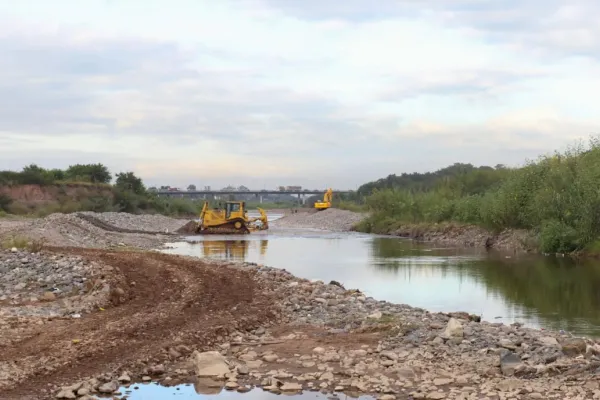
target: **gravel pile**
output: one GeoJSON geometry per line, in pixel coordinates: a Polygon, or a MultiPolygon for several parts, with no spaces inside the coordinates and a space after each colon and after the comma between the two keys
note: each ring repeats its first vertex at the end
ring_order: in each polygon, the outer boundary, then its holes
{"type": "MultiPolygon", "coordinates": [[[[74,214],[55,213],[43,218],[31,220],[3,232],[3,237],[24,237],[34,240],[43,240],[47,246],[66,246],[96,248],[133,247],[148,249],[156,248],[167,242],[175,240],[173,235],[164,235],[116,232],[102,228],[74,214]]],[[[161,216],[141,215],[129,215],[123,223],[124,217],[114,217],[114,215],[121,215],[121,213],[106,213],[110,216],[104,217],[102,213],[91,213],[91,215],[102,221],[106,219],[111,221],[122,220],[118,224],[134,227],[129,229],[144,229],[161,228],[157,230],[162,232],[177,225],[181,226],[183,221],[179,220],[176,225],[173,219],[161,216]]]]}
{"type": "Polygon", "coordinates": [[[349,231],[353,226],[364,218],[364,215],[355,212],[331,208],[323,211],[315,212],[291,214],[283,217],[272,222],[269,226],[281,228],[301,228],[316,229],[332,231],[349,231]]]}
{"type": "Polygon", "coordinates": [[[62,316],[87,311],[98,302],[89,300],[96,295],[104,291],[106,296],[102,295],[96,300],[106,299],[108,289],[94,280],[94,276],[100,275],[108,271],[96,263],[84,261],[81,257],[39,253],[31,253],[14,249],[0,251],[0,316],[14,315],[21,316],[62,316]]]}
{"type": "Polygon", "coordinates": [[[81,214],[89,215],[98,219],[106,223],[119,228],[145,231],[150,232],[174,232],[185,224],[189,220],[183,219],[178,219],[156,214],[154,215],[147,214],[137,215],[119,212],[106,212],[102,213],[86,212],[82,212],[81,214]]]}

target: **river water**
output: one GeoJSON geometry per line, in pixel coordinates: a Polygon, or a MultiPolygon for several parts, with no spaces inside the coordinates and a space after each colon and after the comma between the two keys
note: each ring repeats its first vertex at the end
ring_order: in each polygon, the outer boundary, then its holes
{"type": "Polygon", "coordinates": [[[212,235],[189,237],[195,243],[173,243],[167,253],[181,254],[234,261],[248,261],[284,269],[302,278],[341,282],[346,288],[356,288],[377,299],[419,307],[432,311],[464,311],[479,315],[485,320],[505,323],[520,322],[532,327],[569,331],[574,334],[600,337],[600,263],[575,264],[571,259],[535,255],[519,256],[491,253],[479,249],[445,248],[416,243],[405,239],[355,233],[334,233],[314,230],[273,228],[267,231],[253,233],[249,235],[227,237],[212,235]]]}

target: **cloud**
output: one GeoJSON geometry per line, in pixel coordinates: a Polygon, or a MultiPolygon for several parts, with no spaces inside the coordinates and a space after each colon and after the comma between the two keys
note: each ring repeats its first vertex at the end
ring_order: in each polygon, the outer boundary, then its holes
{"type": "Polygon", "coordinates": [[[392,173],[436,169],[453,162],[514,163],[598,131],[596,94],[600,88],[600,64],[592,55],[598,48],[591,14],[597,3],[583,0],[571,2],[527,0],[518,7],[514,0],[483,1],[465,0],[379,1],[372,8],[357,0],[341,2],[274,0],[224,0],[217,2],[181,0],[181,7],[172,7],[160,0],[111,2],[91,0],[82,8],[67,0],[48,2],[26,0],[0,4],[0,76],[0,167],[13,169],[29,163],[104,162],[113,169],[138,171],[147,182],[181,185],[193,182],[215,186],[233,184],[278,185],[290,181],[304,186],[351,186],[392,173]]]}

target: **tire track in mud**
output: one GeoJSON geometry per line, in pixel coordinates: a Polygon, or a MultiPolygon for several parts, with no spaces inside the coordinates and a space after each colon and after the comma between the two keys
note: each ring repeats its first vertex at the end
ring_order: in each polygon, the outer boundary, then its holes
{"type": "Polygon", "coordinates": [[[0,382],[3,400],[52,398],[54,393],[45,391],[52,385],[62,385],[97,375],[105,371],[123,368],[134,370],[146,365],[146,361],[169,362],[169,349],[183,345],[191,350],[206,350],[221,337],[235,330],[253,329],[279,318],[274,299],[264,294],[263,285],[254,279],[255,272],[225,267],[216,268],[190,258],[150,252],[131,252],[73,248],[56,248],[49,251],[79,255],[115,268],[113,275],[105,277],[111,286],[112,302],[101,311],[85,315],[78,319],[56,319],[34,328],[26,338],[0,350],[0,364],[16,366],[15,380],[0,382]],[[75,345],[74,339],[81,341],[75,345]]]}

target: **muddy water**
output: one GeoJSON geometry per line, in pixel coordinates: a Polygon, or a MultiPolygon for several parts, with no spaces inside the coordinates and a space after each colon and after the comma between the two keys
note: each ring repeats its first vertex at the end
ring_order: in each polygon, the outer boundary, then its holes
{"type": "MultiPolygon", "coordinates": [[[[205,395],[206,391],[195,387],[194,385],[181,385],[173,387],[165,387],[152,383],[146,384],[133,385],[129,388],[121,387],[120,392],[126,395],[128,400],[153,400],[172,399],[191,400],[206,399],[223,400],[227,399],[246,400],[272,400],[281,399],[282,396],[266,392],[261,389],[255,389],[243,394],[222,390],[218,393],[205,395]]],[[[347,395],[340,393],[333,396],[327,396],[317,392],[307,392],[293,396],[294,400],[320,400],[337,399],[341,400],[354,398],[347,395]]],[[[364,400],[375,400],[371,396],[361,396],[353,399],[364,400]]]]}
{"type": "Polygon", "coordinates": [[[349,288],[357,288],[376,299],[412,305],[434,311],[465,311],[479,315],[485,320],[508,323],[520,322],[529,326],[569,331],[575,334],[600,336],[600,262],[578,265],[565,258],[537,256],[510,256],[466,249],[432,247],[397,238],[351,233],[330,233],[319,231],[284,229],[273,229],[239,237],[208,236],[189,238],[196,243],[176,243],[166,252],[212,258],[254,262],[285,269],[300,277],[326,281],[337,280],[349,288]]]}

